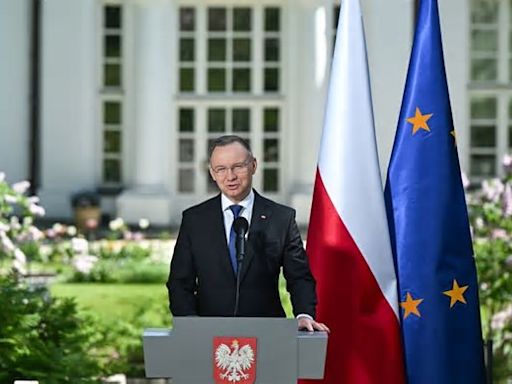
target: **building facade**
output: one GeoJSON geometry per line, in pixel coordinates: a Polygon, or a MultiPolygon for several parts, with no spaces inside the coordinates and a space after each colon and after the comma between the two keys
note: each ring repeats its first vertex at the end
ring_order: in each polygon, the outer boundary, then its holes
{"type": "MultiPolygon", "coordinates": [[[[207,170],[207,150],[210,140],[222,134],[235,133],[249,140],[259,163],[254,185],[262,194],[296,208],[298,222],[307,224],[339,5],[337,0],[0,0],[0,47],[4,53],[0,66],[0,168],[12,182],[38,174],[38,192],[50,218],[71,219],[70,195],[79,190],[95,190],[101,194],[103,213],[135,223],[143,216],[158,225],[179,225],[183,209],[217,192],[207,170]],[[40,48],[38,136],[35,140],[30,128],[32,92],[31,79],[34,3],[40,8],[37,40],[40,48]],[[38,148],[36,171],[30,160],[30,152],[38,148]]],[[[512,0],[439,0],[447,69],[461,165],[475,179],[500,174],[500,160],[512,144],[512,95],[510,91],[512,37],[512,0]]],[[[394,136],[412,41],[416,0],[362,0],[367,41],[381,170],[385,173],[394,136]]]]}

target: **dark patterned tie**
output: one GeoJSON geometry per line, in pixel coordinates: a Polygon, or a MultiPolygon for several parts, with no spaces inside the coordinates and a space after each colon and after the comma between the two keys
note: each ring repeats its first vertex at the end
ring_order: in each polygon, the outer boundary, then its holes
{"type": "MultiPolygon", "coordinates": [[[[233,225],[231,227],[229,241],[229,248],[230,258],[234,273],[235,273],[236,275],[238,266],[237,262],[236,251],[236,233],[235,233],[233,225]]],[[[229,207],[233,213],[234,218],[233,223],[234,225],[234,220],[239,217],[241,211],[243,207],[239,205],[232,205],[229,207]]]]}

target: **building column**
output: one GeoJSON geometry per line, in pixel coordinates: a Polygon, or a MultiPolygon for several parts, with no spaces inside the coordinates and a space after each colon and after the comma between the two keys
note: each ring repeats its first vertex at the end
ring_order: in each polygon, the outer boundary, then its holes
{"type": "Polygon", "coordinates": [[[289,75],[289,87],[286,91],[288,96],[288,117],[287,136],[291,142],[287,144],[292,152],[289,168],[290,176],[289,180],[290,186],[289,202],[296,210],[296,218],[299,225],[307,225],[309,219],[313,187],[324,114],[326,93],[331,60],[332,25],[331,21],[333,17],[333,2],[328,0],[289,0],[289,54],[287,71],[289,75]]]}
{"type": "Polygon", "coordinates": [[[70,197],[76,191],[96,188],[96,131],[97,75],[94,59],[97,53],[96,36],[96,0],[87,0],[72,2],[65,0],[46,0],[42,2],[41,69],[41,88],[40,92],[41,106],[40,122],[41,126],[40,187],[38,194],[49,218],[69,220],[72,216],[70,197]]]}
{"type": "Polygon", "coordinates": [[[143,217],[158,225],[167,225],[170,221],[170,198],[169,185],[170,143],[172,88],[171,78],[173,37],[172,32],[172,16],[170,0],[139,0],[134,2],[133,14],[134,28],[134,79],[133,86],[134,108],[133,118],[134,124],[130,148],[134,156],[132,170],[126,171],[130,175],[131,187],[120,195],[116,202],[118,215],[131,224],[143,217]]]}

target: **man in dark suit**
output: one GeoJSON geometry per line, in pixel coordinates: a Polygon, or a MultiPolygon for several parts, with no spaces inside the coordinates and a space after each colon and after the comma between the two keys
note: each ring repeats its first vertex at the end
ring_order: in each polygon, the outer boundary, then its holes
{"type": "Polygon", "coordinates": [[[258,165],[247,142],[238,136],[224,136],[215,140],[210,149],[209,164],[210,173],[221,191],[219,195],[184,211],[181,225],[171,264],[171,272],[167,283],[171,312],[176,316],[233,316],[235,305],[237,264],[234,247],[234,233],[232,226],[237,216],[245,217],[250,223],[247,240],[246,254],[240,272],[240,290],[237,316],[285,317],[285,313],[280,302],[278,283],[281,266],[285,277],[299,329],[329,331],[325,325],[314,321],[316,301],[315,282],[310,272],[305,251],[295,220],[295,210],[264,198],[252,189],[252,179],[258,165]]]}

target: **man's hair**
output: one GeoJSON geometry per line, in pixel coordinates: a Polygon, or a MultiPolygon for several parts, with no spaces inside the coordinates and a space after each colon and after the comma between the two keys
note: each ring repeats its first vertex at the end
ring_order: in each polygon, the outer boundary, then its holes
{"type": "Polygon", "coordinates": [[[252,151],[248,142],[248,141],[236,135],[224,135],[213,140],[210,145],[208,152],[208,162],[210,163],[213,152],[216,147],[226,146],[233,143],[238,143],[242,145],[248,152],[251,157],[253,157],[252,151]]]}

